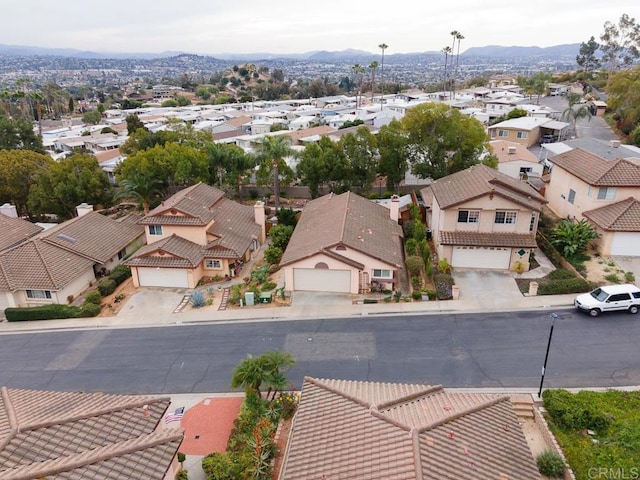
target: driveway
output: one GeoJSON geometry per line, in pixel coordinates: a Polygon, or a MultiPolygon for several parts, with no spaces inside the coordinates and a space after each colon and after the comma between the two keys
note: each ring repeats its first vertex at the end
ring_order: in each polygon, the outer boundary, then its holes
{"type": "Polygon", "coordinates": [[[292,304],[297,307],[304,306],[312,307],[317,306],[351,305],[354,299],[359,297],[350,294],[315,292],[295,291],[292,295],[292,304]]]}
{"type": "Polygon", "coordinates": [[[176,288],[143,287],[139,289],[127,299],[126,303],[121,311],[123,313],[145,315],[152,315],[159,312],[169,313],[176,309],[185,295],[192,292],[191,290],[176,288]]]}
{"type": "Polygon", "coordinates": [[[475,305],[478,309],[506,309],[514,307],[521,303],[523,296],[519,290],[513,277],[509,272],[481,270],[482,269],[468,269],[456,268],[452,274],[456,284],[460,290],[460,300],[466,303],[470,302],[475,305]]]}
{"type": "Polygon", "coordinates": [[[613,258],[618,267],[626,271],[629,271],[633,273],[636,279],[634,283],[638,285],[640,281],[640,257],[620,256],[615,256],[611,258],[613,258]]]}

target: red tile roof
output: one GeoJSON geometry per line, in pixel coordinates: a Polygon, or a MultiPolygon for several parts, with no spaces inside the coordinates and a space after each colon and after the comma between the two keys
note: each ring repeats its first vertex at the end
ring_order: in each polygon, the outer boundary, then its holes
{"type": "Polygon", "coordinates": [[[549,158],[552,163],[579,178],[591,186],[613,187],[640,186],[640,166],[626,159],[606,160],[596,155],[579,148],[576,148],[549,158]]]}
{"type": "Polygon", "coordinates": [[[448,392],[438,386],[414,385],[315,379],[306,377],[304,383],[301,401],[294,420],[280,478],[301,480],[326,478],[391,479],[397,480],[507,478],[511,480],[537,480],[541,478],[508,397],[496,395],[448,392]]]}
{"type": "Polygon", "coordinates": [[[216,188],[203,183],[198,184],[188,187],[178,192],[164,201],[160,205],[149,212],[140,222],[142,225],[181,225],[204,226],[208,225],[214,217],[212,208],[218,201],[224,197],[224,192],[216,188]]]}
{"type": "Polygon", "coordinates": [[[542,204],[546,203],[545,199],[528,184],[517,180],[505,174],[481,164],[477,164],[469,168],[436,180],[422,190],[421,193],[425,202],[432,194],[441,209],[449,208],[470,200],[491,195],[497,195],[536,211],[540,210],[542,204]]]}
{"type": "Polygon", "coordinates": [[[4,480],[27,480],[52,477],[73,480],[105,479],[158,480],[163,479],[182,441],[183,433],[177,429],[166,429],[160,423],[170,403],[169,398],[162,398],[80,393],[66,393],[2,388],[0,399],[0,477],[4,480]]]}
{"type": "Polygon", "coordinates": [[[613,231],[640,232],[640,201],[632,197],[627,198],[627,199],[585,212],[582,215],[604,230],[613,231]]]}
{"type": "Polygon", "coordinates": [[[460,231],[441,231],[439,234],[439,243],[445,245],[478,246],[511,247],[534,248],[537,246],[535,238],[535,234],[519,234],[507,232],[482,232],[460,231]]]}

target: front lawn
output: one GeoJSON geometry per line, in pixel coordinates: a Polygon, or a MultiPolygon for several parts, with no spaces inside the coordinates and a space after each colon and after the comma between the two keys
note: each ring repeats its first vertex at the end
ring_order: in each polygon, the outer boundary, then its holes
{"type": "Polygon", "coordinates": [[[578,480],[587,480],[595,478],[614,478],[603,476],[602,472],[615,472],[626,475],[615,478],[640,478],[640,392],[629,392],[615,391],[599,392],[583,391],[573,394],[565,390],[547,390],[543,393],[544,405],[548,413],[549,424],[578,480]]]}

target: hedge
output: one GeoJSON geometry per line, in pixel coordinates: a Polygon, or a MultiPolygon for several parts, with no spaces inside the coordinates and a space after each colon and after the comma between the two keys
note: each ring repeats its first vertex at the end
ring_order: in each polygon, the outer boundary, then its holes
{"type": "Polygon", "coordinates": [[[115,281],[109,278],[102,278],[98,283],[98,289],[101,295],[105,296],[109,295],[115,291],[117,285],[115,281]]]}
{"type": "Polygon", "coordinates": [[[87,292],[84,297],[86,303],[97,304],[95,305],[100,305],[101,299],[101,295],[99,291],[97,290],[93,290],[88,292],[87,292]]]}
{"type": "Polygon", "coordinates": [[[122,265],[117,265],[112,271],[108,278],[112,280],[116,283],[116,286],[121,284],[131,276],[131,270],[129,267],[122,265]]]}
{"type": "Polygon", "coordinates": [[[552,295],[576,293],[581,293],[589,291],[591,288],[591,284],[587,281],[583,279],[574,277],[560,280],[553,280],[547,283],[540,283],[538,291],[538,295],[552,295]]]}
{"type": "Polygon", "coordinates": [[[18,308],[6,308],[5,313],[6,319],[10,322],[43,320],[87,317],[96,316],[100,311],[100,307],[93,304],[86,304],[81,307],[58,304],[51,304],[36,307],[18,308]]]}

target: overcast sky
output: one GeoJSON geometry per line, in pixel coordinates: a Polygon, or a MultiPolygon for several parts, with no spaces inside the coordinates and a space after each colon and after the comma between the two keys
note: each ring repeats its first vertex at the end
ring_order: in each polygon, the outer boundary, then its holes
{"type": "Polygon", "coordinates": [[[470,47],[488,45],[547,46],[586,41],[593,35],[598,40],[606,20],[616,22],[624,12],[640,21],[640,9],[637,0],[537,0],[521,1],[501,0],[490,2],[479,0],[296,0],[43,0],[14,0],[3,2],[0,44],[71,48],[104,52],[147,52],[180,51],[203,54],[267,52],[276,53],[301,53],[318,50],[340,50],[352,48],[379,53],[378,44],[388,44],[387,54],[440,50],[451,43],[450,31],[457,30],[463,34],[461,52],[470,47]]]}

